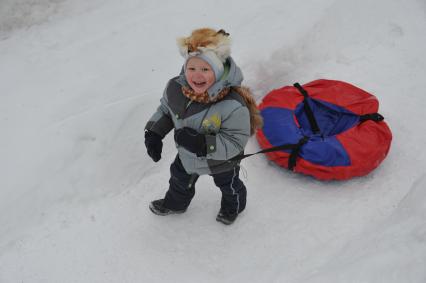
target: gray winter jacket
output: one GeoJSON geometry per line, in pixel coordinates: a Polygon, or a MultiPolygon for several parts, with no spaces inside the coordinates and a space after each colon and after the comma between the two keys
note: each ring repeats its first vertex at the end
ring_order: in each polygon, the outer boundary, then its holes
{"type": "MultiPolygon", "coordinates": [[[[206,135],[207,155],[199,158],[193,153],[176,144],[179,156],[188,174],[214,174],[227,171],[238,165],[238,162],[232,162],[228,160],[242,153],[250,135],[250,115],[243,98],[237,93],[232,91],[221,100],[210,104],[204,104],[189,100],[182,92],[182,86],[188,86],[183,71],[179,76],[171,79],[168,83],[160,100],[161,104],[146,125],[145,129],[153,131],[163,137],[173,129],[177,130],[186,127],[194,129],[201,133],[206,135]]],[[[240,86],[243,79],[241,71],[230,56],[227,61],[229,65],[229,72],[211,87],[209,89],[209,96],[214,97],[225,87],[240,86]]]]}

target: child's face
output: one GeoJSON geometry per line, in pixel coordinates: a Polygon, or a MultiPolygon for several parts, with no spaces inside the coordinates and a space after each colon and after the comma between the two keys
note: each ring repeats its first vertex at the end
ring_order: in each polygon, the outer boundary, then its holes
{"type": "Polygon", "coordinates": [[[191,57],[188,61],[186,66],[185,75],[187,81],[191,88],[198,94],[204,93],[206,91],[215,83],[215,76],[214,72],[209,64],[203,60],[197,57],[191,57]]]}

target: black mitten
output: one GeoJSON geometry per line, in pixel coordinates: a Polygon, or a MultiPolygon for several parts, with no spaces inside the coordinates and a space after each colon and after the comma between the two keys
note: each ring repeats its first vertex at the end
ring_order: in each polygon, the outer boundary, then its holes
{"type": "Polygon", "coordinates": [[[196,130],[186,127],[183,128],[175,131],[175,135],[174,137],[176,142],[181,146],[182,146],[189,151],[194,153],[198,156],[206,156],[207,152],[205,135],[198,133],[196,130]]]}
{"type": "Polygon", "coordinates": [[[161,158],[161,154],[163,145],[161,136],[152,131],[147,130],[146,132],[145,130],[145,147],[146,145],[148,155],[151,157],[154,162],[158,162],[161,158]]]}

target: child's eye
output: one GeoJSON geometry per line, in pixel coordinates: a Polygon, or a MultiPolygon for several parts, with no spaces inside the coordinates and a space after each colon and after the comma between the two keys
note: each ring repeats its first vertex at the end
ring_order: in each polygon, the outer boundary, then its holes
{"type": "Polygon", "coordinates": [[[193,67],[189,67],[188,70],[193,71],[195,71],[195,68],[193,67]]]}
{"type": "Polygon", "coordinates": [[[205,72],[209,71],[209,68],[202,68],[202,71],[205,72]]]}

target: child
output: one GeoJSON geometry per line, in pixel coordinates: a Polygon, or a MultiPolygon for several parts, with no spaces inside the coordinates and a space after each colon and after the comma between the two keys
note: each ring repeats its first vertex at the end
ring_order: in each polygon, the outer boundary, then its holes
{"type": "Polygon", "coordinates": [[[150,119],[145,128],[145,143],[149,156],[156,162],[161,160],[162,138],[174,128],[174,137],[178,153],[170,168],[171,175],[169,188],[164,198],[150,202],[150,210],[157,215],[165,215],[185,212],[195,193],[195,183],[200,175],[209,174],[222,192],[221,207],[216,220],[225,224],[232,224],[246,206],[246,187],[239,178],[239,161],[229,160],[243,153],[248,139],[261,125],[262,121],[249,89],[241,86],[243,78],[242,72],[230,56],[230,35],[223,30],[216,31],[208,28],[194,30],[190,36],[178,39],[179,50],[185,61],[180,75],[170,80],[165,89],[159,108],[150,119]]]}

